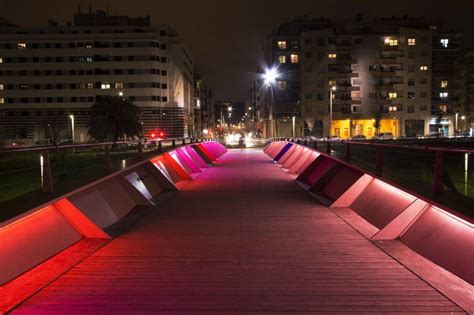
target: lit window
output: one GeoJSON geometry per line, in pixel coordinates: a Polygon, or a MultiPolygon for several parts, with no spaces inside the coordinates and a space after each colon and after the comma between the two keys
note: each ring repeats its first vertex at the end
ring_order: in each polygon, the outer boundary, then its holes
{"type": "Polygon", "coordinates": [[[330,80],[329,79],[328,84],[330,87],[335,86],[336,86],[336,81],[334,80],[330,80]]]}
{"type": "Polygon", "coordinates": [[[328,58],[330,59],[334,59],[337,58],[337,54],[333,53],[329,53],[331,54],[328,54],[328,58]]]}
{"type": "Polygon", "coordinates": [[[0,98],[0,104],[3,104],[4,102],[4,98],[0,98]]]}
{"type": "Polygon", "coordinates": [[[115,88],[118,89],[123,89],[124,85],[122,82],[118,82],[115,84],[115,88]]]}
{"type": "Polygon", "coordinates": [[[446,112],[447,112],[447,105],[440,105],[439,108],[441,111],[446,112]]]}
{"type": "Polygon", "coordinates": [[[0,57],[0,63],[3,63],[3,59],[4,58],[0,57]]]}
{"type": "Polygon", "coordinates": [[[389,92],[389,99],[396,99],[397,97],[397,93],[395,92],[389,92]]]}
{"type": "Polygon", "coordinates": [[[3,90],[4,89],[4,85],[2,84],[0,84],[0,90],[3,90]]]}
{"type": "Polygon", "coordinates": [[[441,88],[447,88],[448,86],[448,81],[446,80],[442,80],[440,86],[441,84],[441,88]]]}
{"type": "Polygon", "coordinates": [[[448,92],[440,92],[439,94],[440,98],[447,98],[448,96],[448,92]]]}
{"type": "Polygon", "coordinates": [[[86,45],[85,43],[85,48],[89,49],[92,48],[92,44],[88,43],[86,45]]]}
{"type": "Polygon", "coordinates": [[[394,46],[398,46],[398,39],[387,38],[386,37],[384,41],[385,45],[394,46]]]}
{"type": "Polygon", "coordinates": [[[420,66],[420,70],[423,71],[427,71],[428,70],[428,66],[420,66]]]}
{"type": "Polygon", "coordinates": [[[278,82],[277,80],[278,89],[282,91],[286,90],[287,86],[287,82],[283,80],[279,80],[278,82]]]}
{"type": "Polygon", "coordinates": [[[102,83],[101,85],[101,89],[110,89],[110,83],[102,83]]]}
{"type": "Polygon", "coordinates": [[[449,39],[441,39],[440,42],[443,47],[447,48],[449,43],[449,39]]]}
{"type": "Polygon", "coordinates": [[[277,46],[278,44],[278,48],[282,49],[286,49],[287,47],[287,42],[285,41],[278,41],[277,46]]]}
{"type": "Polygon", "coordinates": [[[297,54],[291,54],[290,57],[291,63],[299,63],[299,55],[297,54]]]}
{"type": "Polygon", "coordinates": [[[415,46],[416,44],[416,39],[414,38],[409,38],[408,41],[408,45],[411,46],[415,46]]]}
{"type": "Polygon", "coordinates": [[[281,55],[277,58],[279,59],[279,63],[281,64],[285,64],[286,62],[286,57],[285,55],[281,55]]]}
{"type": "Polygon", "coordinates": [[[21,42],[17,43],[17,48],[20,49],[25,49],[27,48],[27,44],[24,42],[21,42]]]}
{"type": "Polygon", "coordinates": [[[389,112],[393,112],[397,111],[397,106],[389,106],[389,109],[388,107],[389,112]]]}
{"type": "Polygon", "coordinates": [[[89,89],[93,89],[94,88],[94,84],[92,83],[87,83],[87,88],[89,89]]]}

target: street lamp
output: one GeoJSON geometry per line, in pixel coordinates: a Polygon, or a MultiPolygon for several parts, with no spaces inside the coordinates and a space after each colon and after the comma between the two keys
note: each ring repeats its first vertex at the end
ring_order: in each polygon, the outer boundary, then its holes
{"type": "Polygon", "coordinates": [[[330,99],[329,116],[329,124],[328,139],[330,139],[332,127],[332,122],[333,104],[333,100],[336,89],[336,86],[334,85],[330,87],[330,99]]]}
{"type": "MultiPolygon", "coordinates": [[[[273,97],[273,86],[276,82],[276,80],[279,76],[279,74],[276,67],[272,67],[274,68],[269,69],[268,68],[262,76],[264,80],[264,84],[270,89],[270,91],[272,98],[272,121],[273,121],[272,125],[274,132],[273,131],[273,136],[275,136],[277,132],[276,131],[276,120],[274,116],[276,115],[275,112],[275,105],[273,97]]],[[[266,100],[268,99],[267,97],[266,100]]],[[[267,105],[268,107],[268,102],[267,105]]]]}
{"type": "Polygon", "coordinates": [[[70,114],[72,115],[69,115],[70,120],[71,120],[72,136],[72,144],[76,143],[75,142],[75,122],[74,115],[70,114]]]}

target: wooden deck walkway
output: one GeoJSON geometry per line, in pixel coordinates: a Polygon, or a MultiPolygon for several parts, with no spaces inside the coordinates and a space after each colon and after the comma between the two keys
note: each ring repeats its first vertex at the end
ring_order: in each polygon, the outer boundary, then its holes
{"type": "Polygon", "coordinates": [[[228,312],[241,313],[261,311],[276,312],[386,312],[463,313],[460,308],[362,236],[329,210],[319,205],[301,189],[260,150],[229,150],[214,167],[209,169],[124,234],[111,242],[31,298],[14,311],[19,313],[38,312],[61,312],[74,313],[116,311],[129,312],[228,312]]]}

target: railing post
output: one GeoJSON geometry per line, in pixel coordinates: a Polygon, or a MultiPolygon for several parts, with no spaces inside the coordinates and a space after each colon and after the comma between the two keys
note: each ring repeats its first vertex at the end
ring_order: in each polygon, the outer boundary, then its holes
{"type": "Polygon", "coordinates": [[[105,146],[104,158],[105,166],[105,170],[110,171],[112,168],[111,161],[110,150],[110,146],[111,145],[107,144],[105,146]]]}
{"type": "Polygon", "coordinates": [[[331,153],[331,143],[328,139],[326,142],[326,152],[329,156],[331,153]]]}
{"type": "Polygon", "coordinates": [[[175,148],[176,147],[176,143],[174,138],[172,141],[172,148],[175,148]]]}
{"type": "Polygon", "coordinates": [[[41,157],[43,158],[41,159],[42,165],[41,164],[42,171],[42,191],[45,193],[52,193],[54,192],[52,175],[50,158],[50,154],[49,150],[45,149],[42,153],[41,157]]]}
{"type": "Polygon", "coordinates": [[[186,141],[184,137],[182,140],[182,145],[184,146],[186,143],[186,141]]]}
{"type": "Polygon", "coordinates": [[[375,174],[380,177],[382,177],[383,173],[383,161],[382,148],[381,146],[377,146],[376,149],[375,174]]]}
{"type": "Polygon", "coordinates": [[[304,146],[308,147],[308,141],[306,138],[303,143],[304,146]]]}
{"type": "Polygon", "coordinates": [[[345,143],[345,160],[350,160],[351,158],[350,143],[345,143]]]}
{"type": "Polygon", "coordinates": [[[137,154],[138,158],[142,158],[143,156],[143,146],[141,141],[138,142],[137,154]]]}
{"type": "Polygon", "coordinates": [[[158,153],[162,153],[163,152],[162,141],[158,141],[158,153]]]}
{"type": "Polygon", "coordinates": [[[313,143],[313,149],[318,149],[318,145],[317,140],[314,140],[313,143]]]}
{"type": "Polygon", "coordinates": [[[443,165],[443,151],[439,150],[436,151],[436,156],[434,169],[433,188],[433,194],[442,194],[444,189],[443,165]]]}

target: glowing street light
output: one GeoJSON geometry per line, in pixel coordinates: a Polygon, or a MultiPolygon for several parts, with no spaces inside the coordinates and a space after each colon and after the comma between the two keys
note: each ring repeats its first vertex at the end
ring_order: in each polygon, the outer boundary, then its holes
{"type": "Polygon", "coordinates": [[[267,85],[271,85],[275,83],[277,78],[279,77],[279,74],[276,68],[272,68],[267,70],[266,71],[263,75],[264,83],[267,85]]]}
{"type": "Polygon", "coordinates": [[[74,115],[70,114],[72,115],[69,115],[69,117],[71,121],[72,137],[72,144],[74,144],[75,140],[75,122],[74,115]]]}

